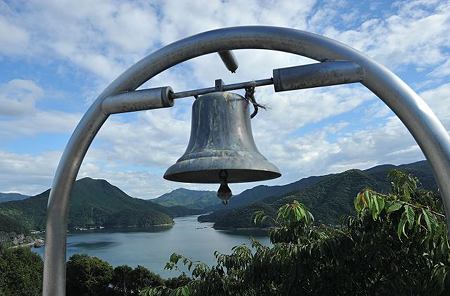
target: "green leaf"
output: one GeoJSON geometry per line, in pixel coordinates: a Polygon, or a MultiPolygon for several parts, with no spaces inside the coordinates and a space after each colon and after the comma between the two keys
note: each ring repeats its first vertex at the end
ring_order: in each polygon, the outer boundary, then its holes
{"type": "Polygon", "coordinates": [[[400,203],[396,202],[392,202],[388,207],[386,210],[387,213],[391,213],[396,211],[402,208],[403,205],[400,203]]]}
{"type": "Polygon", "coordinates": [[[407,215],[406,214],[406,210],[402,215],[399,223],[397,229],[397,233],[400,240],[401,240],[402,234],[406,237],[408,238],[408,237],[405,230],[405,226],[408,221],[407,215]]]}
{"type": "Polygon", "coordinates": [[[414,224],[415,218],[415,213],[413,209],[408,205],[406,205],[405,208],[405,210],[408,222],[411,228],[414,224]]]}
{"type": "Polygon", "coordinates": [[[354,200],[354,204],[355,210],[359,213],[364,209],[363,194],[361,191],[356,197],[354,200]]]}
{"type": "Polygon", "coordinates": [[[378,215],[379,212],[380,214],[380,207],[378,198],[375,195],[373,201],[375,208],[375,216],[374,218],[375,220],[378,215]]]}
{"type": "Polygon", "coordinates": [[[383,211],[385,207],[385,202],[384,198],[380,196],[379,198],[378,196],[379,212],[380,214],[382,210],[383,211]]]}
{"type": "Polygon", "coordinates": [[[418,214],[416,222],[417,226],[421,227],[420,226],[421,224],[421,219],[423,215],[422,213],[419,213],[419,216],[418,214]]]}
{"type": "Polygon", "coordinates": [[[175,253],[173,253],[170,257],[170,259],[169,259],[171,263],[177,264],[179,260],[180,258],[181,260],[181,256],[175,253]]]}
{"type": "Polygon", "coordinates": [[[304,211],[302,214],[301,209],[302,208],[296,207],[293,208],[295,217],[295,221],[301,221],[304,216],[304,211]]]}
{"type": "Polygon", "coordinates": [[[423,212],[424,219],[426,223],[428,230],[429,231],[431,232],[432,230],[432,225],[429,218],[427,211],[424,209],[422,209],[422,214],[423,212]]]}
{"type": "Polygon", "coordinates": [[[366,200],[367,206],[368,208],[372,208],[373,204],[373,199],[368,190],[367,189],[364,193],[364,199],[366,200]]]}
{"type": "Polygon", "coordinates": [[[264,211],[260,210],[254,213],[254,217],[253,222],[255,224],[263,223],[268,217],[269,216],[265,215],[264,211]]]}

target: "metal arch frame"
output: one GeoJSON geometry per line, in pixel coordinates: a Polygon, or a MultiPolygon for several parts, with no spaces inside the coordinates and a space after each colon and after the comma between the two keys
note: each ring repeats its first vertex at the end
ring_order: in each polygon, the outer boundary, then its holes
{"type": "Polygon", "coordinates": [[[264,49],[281,51],[307,57],[322,62],[329,60],[347,60],[358,64],[364,69],[364,76],[361,83],[379,97],[401,120],[413,136],[430,163],[442,197],[447,218],[447,225],[450,225],[450,138],[447,131],[423,99],[398,77],[386,68],[359,52],[337,41],[307,32],[285,28],[262,26],[246,26],[220,29],[206,32],[183,39],[166,46],[142,59],[122,74],[107,87],[86,112],[69,140],[56,171],[48,203],[43,288],[43,295],[65,295],[65,278],[66,238],[68,207],[71,190],[83,159],[93,139],[110,114],[102,108],[102,103],[107,97],[126,92],[131,92],[157,74],[181,62],[210,53],[236,49],[264,49]]]}

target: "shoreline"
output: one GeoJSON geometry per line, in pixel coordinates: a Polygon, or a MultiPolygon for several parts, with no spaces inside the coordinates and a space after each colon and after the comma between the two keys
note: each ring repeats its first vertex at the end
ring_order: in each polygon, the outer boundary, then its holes
{"type": "Polygon", "coordinates": [[[171,222],[173,223],[158,224],[141,227],[143,226],[139,226],[134,225],[126,226],[118,226],[112,227],[100,226],[88,227],[90,228],[84,227],[78,227],[78,226],[68,230],[67,231],[68,234],[74,233],[91,232],[100,232],[105,231],[107,232],[113,230],[143,230],[147,229],[150,230],[153,228],[159,228],[170,227],[174,226],[175,222],[171,222]]]}

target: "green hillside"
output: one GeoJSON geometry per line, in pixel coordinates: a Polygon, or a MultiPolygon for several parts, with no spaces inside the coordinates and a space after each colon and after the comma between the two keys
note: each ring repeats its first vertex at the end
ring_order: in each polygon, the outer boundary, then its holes
{"type": "MultiPolygon", "coordinates": [[[[150,202],[143,200],[130,197],[120,189],[110,184],[104,180],[96,180],[89,178],[84,178],[75,182],[70,203],[69,214],[69,230],[75,227],[98,226],[103,226],[111,228],[120,227],[145,227],[153,225],[168,224],[172,224],[173,220],[169,215],[170,209],[166,213],[161,211],[161,207],[150,202]]],[[[24,200],[18,201],[13,201],[0,204],[0,213],[17,221],[21,221],[26,228],[31,229],[44,229],[45,227],[47,201],[50,189],[40,194],[24,200]]]]}
{"type": "Polygon", "coordinates": [[[318,182],[328,176],[311,176],[286,185],[280,185],[272,186],[260,185],[250,189],[244,191],[238,195],[234,196],[229,204],[228,204],[226,209],[238,208],[258,202],[260,202],[266,198],[274,196],[281,196],[288,193],[301,190],[318,182]]]}
{"type": "Polygon", "coordinates": [[[5,202],[18,200],[22,200],[28,198],[29,196],[17,193],[0,193],[0,203],[5,202]]]}
{"type": "Polygon", "coordinates": [[[210,210],[220,205],[221,205],[221,201],[216,197],[216,192],[210,191],[201,191],[191,190],[180,188],[171,192],[164,194],[157,198],[150,200],[153,202],[166,207],[180,206],[188,208],[193,209],[203,210],[203,212],[210,210]]]}
{"type": "MultiPolygon", "coordinates": [[[[97,180],[86,178],[76,181],[72,194],[69,217],[69,228],[92,226],[103,226],[111,228],[120,227],[146,227],[154,225],[173,223],[172,217],[199,214],[216,209],[212,214],[199,217],[199,221],[206,221],[215,222],[215,227],[219,228],[236,227],[253,227],[251,217],[256,210],[263,209],[269,213],[274,213],[276,208],[293,199],[298,199],[314,212],[317,222],[335,224],[340,216],[352,214],[353,208],[352,204],[355,194],[366,186],[385,193],[389,187],[387,176],[388,171],[397,168],[411,173],[420,178],[423,187],[432,190],[437,188],[429,166],[427,161],[423,161],[400,166],[384,165],[365,170],[351,170],[338,174],[308,177],[287,185],[275,186],[258,186],[243,192],[233,198],[228,206],[224,207],[213,191],[196,191],[185,189],[178,189],[152,200],[144,200],[131,197],[118,188],[103,180],[97,180]]],[[[4,229],[8,225],[15,229],[36,229],[41,230],[45,228],[46,208],[49,190],[24,200],[0,203],[0,224],[4,229]]]]}
{"type": "Polygon", "coordinates": [[[232,201],[236,205],[230,208],[218,210],[210,214],[198,217],[200,222],[215,222],[214,227],[219,229],[228,228],[244,228],[251,227],[253,213],[260,208],[264,209],[269,215],[274,213],[277,208],[295,199],[306,205],[313,212],[317,222],[325,224],[337,224],[340,217],[354,214],[353,200],[357,193],[368,186],[380,192],[387,192],[390,186],[386,176],[391,169],[400,169],[419,177],[422,182],[422,187],[431,190],[437,190],[430,167],[425,161],[415,163],[397,166],[391,165],[378,166],[367,170],[350,170],[342,173],[308,178],[283,186],[266,187],[263,191],[261,186],[255,187],[256,193],[251,189],[244,192],[248,199],[256,202],[251,203],[247,201],[238,203],[240,195],[233,197],[232,201]],[[300,189],[277,195],[276,192],[286,192],[292,188],[294,183],[300,189]],[[257,191],[263,198],[256,198],[257,191]]]}
{"type": "Polygon", "coordinates": [[[9,233],[11,232],[23,234],[29,233],[27,229],[23,224],[16,220],[10,217],[0,213],[0,233],[4,232],[5,233],[9,233]]]}

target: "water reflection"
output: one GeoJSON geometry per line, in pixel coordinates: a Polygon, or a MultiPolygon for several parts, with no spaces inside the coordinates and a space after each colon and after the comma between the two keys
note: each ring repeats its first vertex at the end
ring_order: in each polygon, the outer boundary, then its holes
{"type": "MultiPolygon", "coordinates": [[[[232,231],[214,230],[211,223],[199,223],[196,216],[189,216],[174,219],[175,223],[173,227],[165,228],[158,227],[149,231],[126,229],[117,230],[113,232],[104,230],[100,231],[72,233],[68,237],[67,258],[77,253],[82,253],[98,257],[107,261],[114,266],[126,264],[132,266],[142,265],[166,277],[177,276],[179,272],[164,270],[164,266],[172,253],[179,253],[195,261],[200,261],[210,265],[215,263],[214,251],[230,254],[232,246],[243,244],[251,245],[250,237],[254,237],[266,246],[270,242],[264,232],[257,232],[249,230],[241,231],[232,231]]],[[[42,255],[45,251],[41,248],[33,250],[42,255]]]]}

